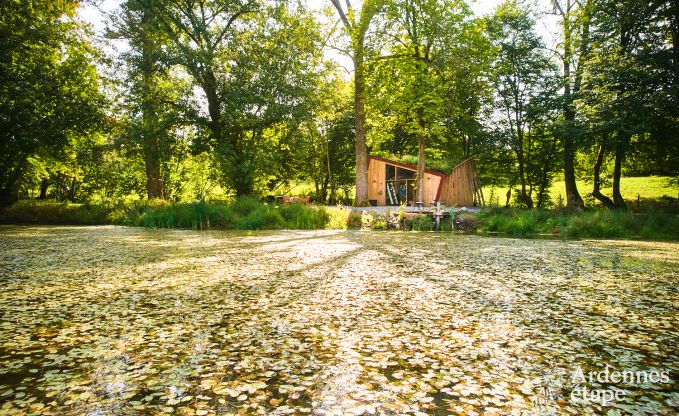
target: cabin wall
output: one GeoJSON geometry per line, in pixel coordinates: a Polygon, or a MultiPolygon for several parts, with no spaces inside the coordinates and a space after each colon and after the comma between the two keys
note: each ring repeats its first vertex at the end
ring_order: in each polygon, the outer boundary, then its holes
{"type": "Polygon", "coordinates": [[[440,201],[447,205],[466,206],[472,206],[474,202],[475,181],[477,181],[477,172],[474,158],[470,158],[456,166],[451,174],[447,176],[444,182],[440,198],[440,201]]]}
{"type": "Polygon", "coordinates": [[[441,183],[442,179],[441,177],[436,175],[425,173],[424,178],[424,202],[423,200],[425,206],[430,206],[432,202],[436,200],[437,195],[439,187],[441,183]]]}
{"type": "MultiPolygon", "coordinates": [[[[387,205],[386,187],[386,165],[390,163],[377,159],[370,158],[368,170],[368,199],[377,201],[377,206],[383,206],[387,205]]],[[[429,206],[436,198],[442,180],[441,176],[436,175],[429,173],[425,173],[424,180],[424,200],[425,206],[429,206]]],[[[401,165],[394,164],[394,166],[404,169],[401,165]]],[[[414,168],[412,171],[415,172],[414,168]]]]}
{"type": "Polygon", "coordinates": [[[378,206],[382,206],[386,205],[386,196],[385,192],[386,188],[386,163],[382,161],[370,158],[369,160],[368,175],[368,200],[376,200],[378,206]]]}

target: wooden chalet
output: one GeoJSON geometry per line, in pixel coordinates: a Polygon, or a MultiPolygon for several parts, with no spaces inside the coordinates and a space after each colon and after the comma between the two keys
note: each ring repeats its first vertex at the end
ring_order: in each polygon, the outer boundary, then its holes
{"type": "MultiPolygon", "coordinates": [[[[376,156],[370,156],[368,172],[368,198],[372,206],[384,206],[415,205],[416,188],[415,190],[417,166],[399,162],[376,156]]],[[[470,158],[457,165],[450,174],[426,169],[423,182],[424,190],[424,206],[435,205],[437,201],[450,206],[476,206],[482,204],[483,198],[480,188],[480,184],[474,159],[470,158]]]]}

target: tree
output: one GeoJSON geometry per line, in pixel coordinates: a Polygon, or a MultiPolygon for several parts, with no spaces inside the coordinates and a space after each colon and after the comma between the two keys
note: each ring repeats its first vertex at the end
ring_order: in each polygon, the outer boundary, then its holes
{"type": "Polygon", "coordinates": [[[127,74],[126,83],[125,106],[128,114],[125,120],[124,138],[130,149],[138,150],[141,154],[144,162],[146,179],[146,192],[149,199],[167,197],[164,180],[167,176],[164,167],[172,157],[172,150],[179,139],[178,130],[189,119],[190,105],[185,98],[189,93],[185,82],[172,75],[172,69],[165,52],[168,42],[167,35],[157,29],[158,25],[154,11],[154,0],[127,0],[122,6],[117,18],[113,22],[109,36],[127,39],[131,49],[122,55],[127,74]]]}
{"type": "Polygon", "coordinates": [[[301,123],[312,116],[315,90],[318,84],[321,53],[319,31],[313,18],[303,9],[296,10],[285,6],[276,6],[267,9],[257,16],[250,31],[238,34],[228,56],[237,63],[231,70],[230,78],[224,80],[222,94],[228,104],[225,114],[228,121],[225,131],[229,138],[229,148],[218,144],[216,151],[221,164],[230,172],[231,184],[239,195],[250,194],[257,189],[271,191],[281,182],[290,179],[292,166],[297,148],[298,132],[301,123]]]}
{"type": "Polygon", "coordinates": [[[387,3],[385,21],[380,30],[385,41],[382,48],[387,54],[375,58],[377,70],[373,77],[376,91],[375,96],[381,97],[381,113],[394,119],[393,134],[403,140],[412,135],[416,140],[417,158],[417,200],[423,200],[423,181],[427,153],[450,162],[459,162],[461,157],[471,157],[471,137],[478,134],[481,127],[479,117],[483,101],[490,95],[487,80],[492,48],[484,35],[482,21],[471,18],[471,12],[464,1],[450,0],[401,0],[387,3]]]}
{"type": "Polygon", "coordinates": [[[672,128],[661,134],[657,126],[671,126],[672,112],[663,109],[671,108],[672,84],[671,48],[665,28],[671,26],[671,19],[667,15],[667,5],[661,1],[650,2],[635,0],[620,1],[604,0],[593,0],[594,12],[592,16],[592,51],[588,57],[582,97],[578,104],[583,115],[583,121],[589,132],[599,138],[597,161],[594,165],[594,196],[606,206],[623,209],[627,206],[619,188],[626,156],[635,149],[642,148],[654,135],[670,133],[672,128]],[[613,152],[613,187],[612,200],[599,192],[600,174],[605,157],[608,152],[613,152]]]}
{"type": "Polygon", "coordinates": [[[283,4],[265,5],[252,0],[209,0],[202,1],[176,0],[169,2],[155,2],[153,8],[160,29],[170,38],[172,46],[172,61],[183,66],[204,93],[207,102],[210,137],[206,144],[215,152],[224,181],[238,196],[253,194],[260,178],[266,181],[273,156],[279,155],[275,162],[282,162],[286,147],[282,142],[291,137],[301,112],[305,111],[305,98],[310,90],[319,52],[317,29],[312,19],[301,6],[297,8],[283,4]]]}
{"type": "Polygon", "coordinates": [[[366,137],[366,98],[365,93],[366,85],[365,78],[366,64],[365,60],[366,38],[371,22],[384,5],[384,0],[364,0],[360,10],[355,9],[349,0],[345,0],[346,7],[343,6],[340,0],[330,0],[337,11],[350,40],[350,53],[354,68],[354,113],[356,148],[356,158],[355,205],[362,206],[368,204],[368,151],[366,137]]]}
{"type": "Polygon", "coordinates": [[[581,90],[584,63],[590,48],[590,23],[592,7],[592,0],[552,0],[555,12],[561,18],[562,32],[562,50],[559,54],[563,73],[563,124],[560,129],[563,137],[563,162],[566,193],[567,207],[571,209],[581,209],[585,206],[577,188],[575,170],[575,157],[577,149],[577,133],[575,125],[576,115],[574,104],[581,90]]]}
{"type": "MultiPolygon", "coordinates": [[[[299,134],[302,139],[299,144],[295,171],[298,172],[299,179],[305,180],[312,179],[315,189],[315,200],[319,203],[335,204],[340,200],[338,190],[349,188],[354,182],[355,178],[354,169],[354,125],[351,87],[333,67],[325,71],[316,91],[311,116],[303,122],[299,134]]],[[[345,197],[350,193],[345,192],[345,197]]]]}
{"type": "Polygon", "coordinates": [[[67,146],[71,138],[95,133],[104,127],[106,102],[100,91],[99,77],[93,64],[97,59],[97,52],[88,41],[84,27],[75,19],[77,3],[64,0],[25,1],[11,0],[0,3],[0,109],[0,205],[10,203],[18,197],[17,192],[20,181],[29,168],[29,158],[33,156],[46,155],[57,157],[67,146]]]}
{"type": "Polygon", "coordinates": [[[492,39],[499,49],[499,56],[495,66],[495,79],[498,110],[503,115],[501,119],[507,146],[512,149],[516,157],[517,177],[520,186],[519,203],[529,208],[534,207],[533,190],[534,186],[538,186],[538,201],[541,205],[545,203],[544,190],[549,186],[555,141],[550,131],[550,109],[554,106],[550,98],[555,96],[559,87],[555,74],[556,70],[544,52],[544,45],[534,29],[535,24],[530,13],[513,1],[509,1],[502,4],[489,21],[489,29],[492,39]]]}

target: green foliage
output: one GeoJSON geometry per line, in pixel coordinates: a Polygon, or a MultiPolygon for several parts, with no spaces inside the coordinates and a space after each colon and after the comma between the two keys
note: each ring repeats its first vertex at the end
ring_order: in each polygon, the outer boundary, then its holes
{"type": "Polygon", "coordinates": [[[411,229],[415,231],[430,231],[434,230],[434,220],[430,217],[426,215],[421,215],[414,218],[411,222],[411,229]]]}
{"type": "Polygon", "coordinates": [[[479,120],[484,105],[490,98],[490,65],[493,55],[493,50],[484,31],[484,22],[471,16],[470,10],[465,2],[441,0],[399,0],[388,3],[386,17],[380,32],[384,32],[381,48],[383,56],[373,64],[373,70],[368,74],[371,91],[371,128],[369,135],[373,152],[410,159],[406,163],[417,164],[418,157],[408,156],[418,154],[420,142],[424,145],[426,164],[449,172],[454,165],[474,153],[488,150],[476,148],[482,130],[479,120]]]}
{"type": "MultiPolygon", "coordinates": [[[[679,184],[673,183],[669,177],[649,176],[647,177],[625,177],[621,178],[621,189],[622,195],[627,201],[629,208],[637,211],[636,201],[639,196],[642,207],[652,202],[658,205],[669,205],[673,199],[679,197],[679,184]]],[[[483,189],[485,199],[488,204],[504,206],[506,198],[506,193],[509,188],[505,186],[495,187],[488,187],[484,186],[483,189]]],[[[565,185],[563,181],[556,181],[550,186],[549,193],[556,208],[559,197],[564,201],[565,195],[565,185]]],[[[592,184],[582,180],[578,180],[577,185],[583,196],[591,192],[592,184]]],[[[609,182],[606,186],[602,186],[601,192],[611,195],[611,186],[609,182]]],[[[592,198],[590,202],[587,206],[592,207],[597,207],[602,206],[592,198]]]]}
{"type": "Polygon", "coordinates": [[[6,208],[0,214],[0,223],[7,224],[29,224],[90,225],[109,224],[111,221],[111,214],[112,210],[108,207],[100,205],[76,204],[66,202],[22,200],[6,208]]]}
{"type": "MultiPolygon", "coordinates": [[[[23,198],[53,199],[109,207],[113,222],[164,226],[200,228],[260,228],[318,228],[322,223],[353,227],[360,223],[354,214],[330,212],[313,214],[299,207],[261,208],[258,202],[237,202],[229,213],[199,201],[225,201],[237,196],[286,194],[295,182],[308,185],[304,192],[318,203],[338,204],[359,193],[363,204],[367,187],[354,191],[357,155],[366,156],[366,133],[371,153],[395,156],[412,164],[424,157],[426,165],[448,172],[456,163],[473,154],[478,161],[482,183],[512,186],[515,206],[548,208],[565,204],[565,192],[551,185],[564,168],[570,175],[570,149],[577,150],[578,177],[588,184],[596,165],[602,193],[595,196],[604,203],[610,193],[616,206],[643,211],[645,194],[658,193],[649,181],[629,191],[621,174],[678,173],[679,37],[677,6],[670,2],[631,0],[552,1],[562,27],[559,54],[549,54],[535,29],[536,14],[521,0],[504,1],[490,17],[476,19],[464,0],[370,0],[359,5],[332,1],[347,36],[336,48],[348,52],[356,69],[354,83],[347,82],[337,64],[323,61],[323,47],[336,41],[338,33],[299,3],[256,0],[161,1],[123,0],[109,20],[108,37],[127,40],[130,48],[114,56],[115,74],[98,73],[104,54],[96,49],[92,32],[76,18],[80,3],[63,0],[8,1],[0,2],[0,203],[23,198]],[[145,206],[144,198],[174,201],[176,206],[145,206]]],[[[528,216],[498,227],[523,235],[534,232],[536,225],[528,216]]],[[[669,188],[652,202],[670,208],[678,191],[669,188]]],[[[394,228],[391,216],[374,221],[375,228],[394,228]]],[[[590,207],[595,197],[582,193],[590,207]]],[[[505,193],[497,193],[503,206],[505,193]]]]}
{"type": "Polygon", "coordinates": [[[237,229],[247,230],[270,229],[288,228],[283,226],[284,220],[278,211],[268,206],[262,206],[264,207],[259,207],[241,218],[237,218],[233,227],[237,229]]]}
{"type": "Polygon", "coordinates": [[[295,155],[292,164],[288,166],[288,172],[282,173],[278,177],[295,176],[302,180],[311,180],[314,186],[310,192],[317,203],[337,204],[340,199],[340,190],[347,197],[355,179],[354,124],[350,86],[335,67],[324,72],[315,95],[312,116],[302,122],[299,129],[295,155]]]}
{"type": "Polygon", "coordinates": [[[520,237],[528,237],[540,234],[545,234],[570,238],[636,238],[658,240],[679,240],[679,219],[678,215],[652,211],[640,214],[617,210],[596,209],[569,213],[537,209],[532,210],[512,209],[500,209],[483,210],[478,216],[479,231],[495,233],[520,237]]]}
{"type": "Polygon", "coordinates": [[[162,228],[223,229],[255,230],[264,229],[323,229],[330,219],[324,208],[310,207],[299,203],[280,206],[260,203],[257,199],[246,197],[236,199],[232,204],[209,204],[205,203],[177,204],[170,204],[147,208],[140,220],[145,227],[162,228]]]}
{"type": "Polygon", "coordinates": [[[28,158],[34,156],[46,156],[59,158],[71,140],[101,130],[104,124],[103,109],[107,108],[105,98],[99,89],[100,80],[94,63],[98,58],[97,51],[89,44],[88,33],[75,17],[77,3],[64,0],[47,0],[25,1],[10,0],[0,3],[0,99],[0,206],[17,198],[18,187],[28,168],[28,158]]]}
{"type": "Polygon", "coordinates": [[[385,214],[374,212],[370,214],[371,218],[369,225],[370,229],[375,230],[373,231],[386,230],[389,228],[388,219],[389,214],[385,214]]]}
{"type": "Polygon", "coordinates": [[[515,195],[518,205],[526,207],[545,207],[549,200],[547,192],[552,179],[559,168],[560,154],[560,143],[554,132],[553,122],[558,116],[558,103],[554,99],[560,87],[555,66],[545,52],[544,43],[536,32],[534,18],[531,11],[514,1],[505,1],[488,21],[490,36],[499,50],[499,56],[494,65],[494,78],[498,99],[496,103],[498,114],[502,114],[499,124],[496,146],[510,148],[514,154],[515,161],[511,166],[514,173],[512,182],[518,183],[520,189],[515,195]]]}
{"type": "MultiPolygon", "coordinates": [[[[325,210],[328,216],[328,221],[326,225],[326,229],[346,229],[351,228],[349,223],[352,210],[344,207],[326,207],[325,210]]],[[[360,221],[359,223],[359,229],[360,227],[360,221]]]]}
{"type": "Polygon", "coordinates": [[[537,223],[534,217],[532,210],[518,210],[512,212],[512,215],[498,215],[496,211],[495,215],[481,214],[479,218],[482,224],[479,230],[487,232],[497,232],[514,236],[523,236],[535,234],[538,229],[537,223]]]}
{"type": "Polygon", "coordinates": [[[287,205],[282,205],[279,210],[286,224],[286,228],[295,229],[319,229],[324,228],[329,221],[330,217],[325,208],[321,207],[314,209],[309,209],[309,207],[298,202],[287,205]]]}
{"type": "Polygon", "coordinates": [[[346,220],[346,227],[349,229],[361,229],[363,224],[362,213],[361,213],[357,211],[350,210],[346,220]]]}

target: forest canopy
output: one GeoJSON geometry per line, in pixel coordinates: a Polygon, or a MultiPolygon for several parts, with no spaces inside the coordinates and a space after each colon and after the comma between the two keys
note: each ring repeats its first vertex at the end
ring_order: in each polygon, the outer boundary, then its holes
{"type": "Polygon", "coordinates": [[[478,17],[464,0],[365,0],[361,2],[327,0],[324,8],[311,8],[304,1],[232,0],[122,0],[106,17],[104,30],[97,30],[78,17],[86,4],[67,0],[7,0],[0,4],[0,205],[28,198],[98,203],[119,200],[158,199],[189,202],[295,193],[299,186],[319,204],[367,203],[367,165],[369,154],[413,161],[421,174],[427,165],[449,168],[469,157],[476,157],[483,184],[513,188],[514,204],[530,208],[553,206],[556,196],[549,192],[554,180],[565,181],[565,204],[580,209],[588,202],[621,209],[627,204],[620,192],[621,176],[649,175],[679,177],[679,4],[668,0],[552,0],[545,9],[520,0],[505,0],[488,15],[478,17]],[[557,43],[547,44],[536,23],[546,14],[559,23],[557,43]]]}

